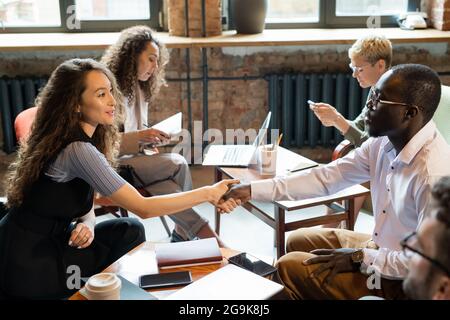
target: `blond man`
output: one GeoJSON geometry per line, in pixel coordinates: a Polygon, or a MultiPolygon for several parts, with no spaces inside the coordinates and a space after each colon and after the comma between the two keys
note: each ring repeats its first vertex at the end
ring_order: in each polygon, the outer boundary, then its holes
{"type": "MultiPolygon", "coordinates": [[[[390,69],[392,62],[392,44],[386,37],[379,35],[368,35],[356,41],[348,51],[350,61],[349,65],[353,72],[352,76],[357,79],[359,85],[363,88],[372,88],[386,71],[390,69]]],[[[366,105],[360,114],[353,121],[348,120],[331,105],[324,103],[317,103],[310,107],[323,125],[327,127],[333,126],[343,134],[345,139],[349,140],[355,147],[359,147],[365,141],[369,138],[364,119],[367,109],[366,105]]],[[[356,212],[359,212],[365,200],[365,196],[355,199],[355,206],[356,212]]],[[[333,223],[322,226],[332,228],[338,227],[339,224],[333,223]]],[[[328,209],[326,214],[331,214],[334,212],[328,209]]]]}
{"type": "MultiPolygon", "coordinates": [[[[357,79],[359,85],[363,88],[369,88],[373,87],[384,73],[391,67],[392,59],[392,44],[386,37],[379,35],[370,35],[357,40],[348,51],[350,62],[350,67],[353,71],[352,76],[357,79]]],[[[348,120],[331,105],[324,103],[316,103],[311,108],[324,126],[328,127],[333,126],[339,130],[344,136],[348,140],[358,148],[369,137],[364,122],[364,117],[367,111],[367,107],[364,108],[359,116],[354,121],[348,120]]]]}

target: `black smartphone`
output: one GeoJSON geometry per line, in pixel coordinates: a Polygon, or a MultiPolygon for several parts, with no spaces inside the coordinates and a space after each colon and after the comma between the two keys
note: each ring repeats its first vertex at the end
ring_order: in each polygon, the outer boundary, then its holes
{"type": "Polygon", "coordinates": [[[163,273],[143,275],[139,277],[139,286],[144,289],[153,288],[158,288],[162,287],[183,285],[187,284],[192,283],[191,271],[180,271],[178,272],[163,273]]]}
{"type": "Polygon", "coordinates": [[[264,277],[269,275],[273,273],[278,270],[276,268],[261,260],[247,253],[241,253],[239,254],[228,258],[228,261],[233,264],[255,273],[259,275],[264,277]]]}

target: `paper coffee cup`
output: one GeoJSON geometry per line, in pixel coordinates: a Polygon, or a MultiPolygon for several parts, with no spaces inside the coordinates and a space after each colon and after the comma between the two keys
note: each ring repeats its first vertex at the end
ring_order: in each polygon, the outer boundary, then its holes
{"type": "Polygon", "coordinates": [[[120,296],[121,282],[120,278],[114,273],[100,273],[90,277],[85,285],[85,289],[87,296],[88,300],[120,300],[120,296]]]}
{"type": "Polygon", "coordinates": [[[259,163],[260,167],[260,174],[263,175],[276,175],[277,161],[277,147],[273,148],[272,144],[266,146],[262,146],[260,149],[259,163]]]}

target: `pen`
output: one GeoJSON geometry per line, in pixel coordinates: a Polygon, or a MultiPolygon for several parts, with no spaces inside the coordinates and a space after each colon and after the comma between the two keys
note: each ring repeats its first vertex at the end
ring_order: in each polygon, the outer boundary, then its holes
{"type": "Polygon", "coordinates": [[[277,141],[276,147],[278,147],[280,143],[283,136],[283,134],[282,132],[277,141]]]}

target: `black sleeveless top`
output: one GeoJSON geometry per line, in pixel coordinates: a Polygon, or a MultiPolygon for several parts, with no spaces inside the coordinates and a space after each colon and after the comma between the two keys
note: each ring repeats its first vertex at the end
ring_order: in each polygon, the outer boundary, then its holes
{"type": "MultiPolygon", "coordinates": [[[[82,250],[68,246],[74,220],[88,213],[92,207],[94,192],[93,188],[84,180],[77,178],[67,182],[55,182],[43,172],[27,193],[21,206],[12,208],[9,212],[0,222],[0,292],[7,297],[18,298],[61,298],[70,294],[75,290],[69,290],[67,284],[67,278],[74,275],[67,268],[79,259],[90,259],[95,260],[92,264],[95,270],[95,261],[102,261],[109,253],[109,249],[95,241],[88,247],[82,250]]],[[[80,129],[80,133],[69,143],[77,141],[92,142],[90,138],[80,129]]],[[[81,270],[81,276],[90,276],[91,270],[81,270]]]]}

